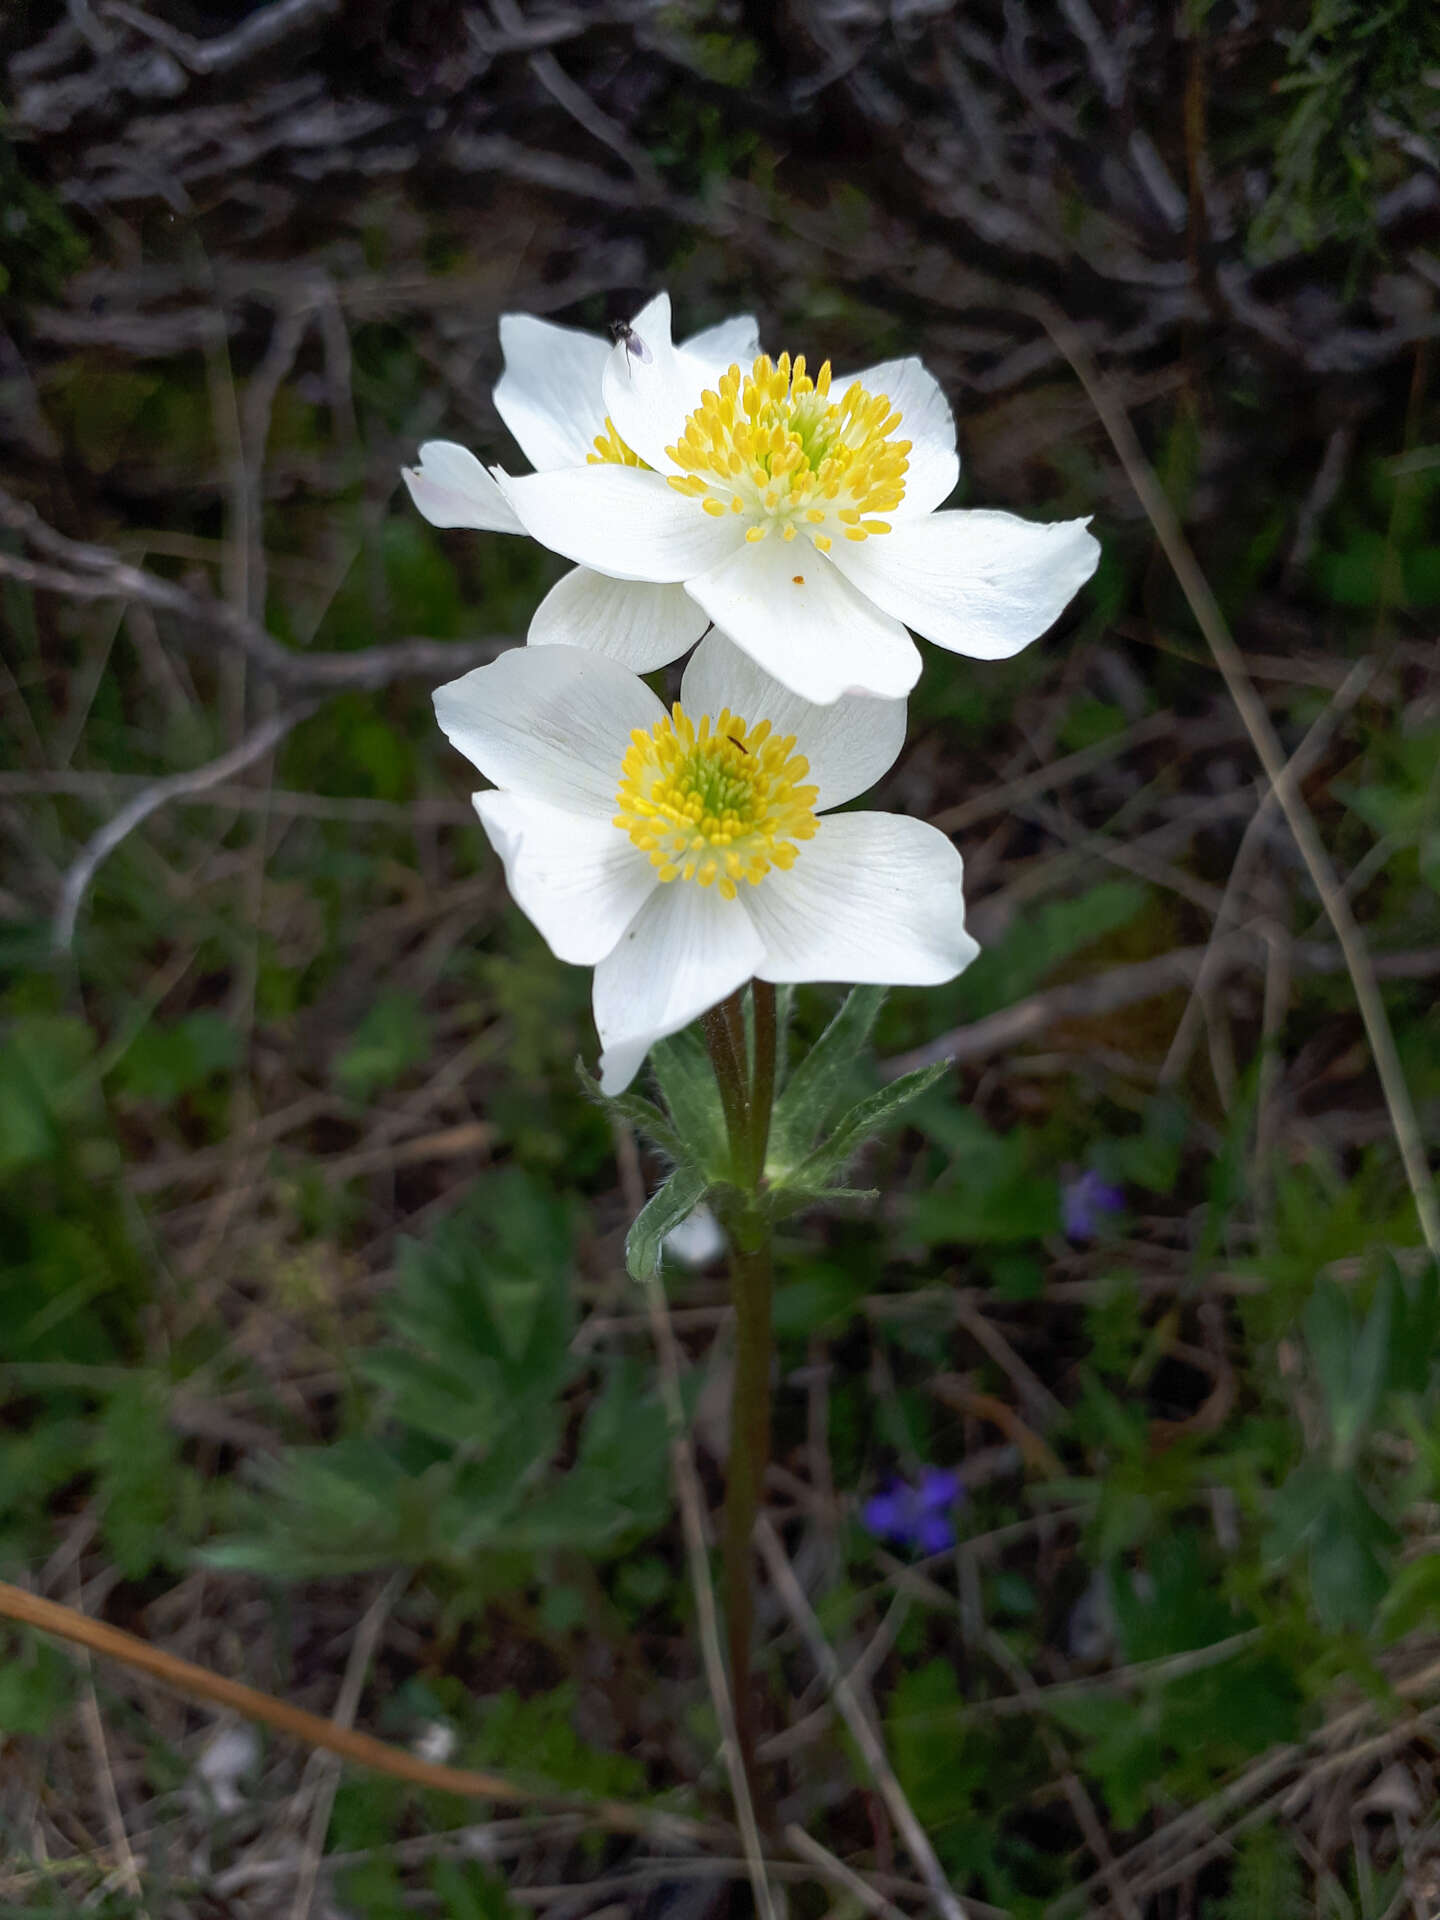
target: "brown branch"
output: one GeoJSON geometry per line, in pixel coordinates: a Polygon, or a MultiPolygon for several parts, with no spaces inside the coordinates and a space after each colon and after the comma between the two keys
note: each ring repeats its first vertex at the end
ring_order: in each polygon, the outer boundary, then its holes
{"type": "Polygon", "coordinates": [[[297,1707],[287,1701],[215,1673],[154,1646],[136,1636],[8,1583],[0,1583],[0,1614],[145,1673],[179,1693],[222,1706],[316,1748],[409,1783],[466,1798],[576,1813],[613,1830],[672,1842],[681,1840],[697,1844],[734,1843],[729,1831],[667,1813],[608,1799],[587,1799],[523,1787],[501,1775],[429,1762],[397,1747],[297,1707]]]}
{"type": "Polygon", "coordinates": [[[282,741],[294,727],[313,712],[317,703],[312,699],[281,710],[257,726],[233,748],[199,768],[158,779],[134,794],[124,807],[92,835],[66,873],[52,924],[52,942],[60,953],[70,949],[81,903],[97,870],[122,841],[154,811],[171,799],[187,796],[224,781],[249,766],[282,741]]]}
{"type": "Polygon", "coordinates": [[[16,533],[58,565],[44,565],[0,549],[0,575],[39,589],[86,601],[113,599],[139,603],[175,619],[191,629],[238,648],[259,670],[300,694],[379,689],[400,678],[449,678],[490,660],[515,642],[500,636],[455,643],[418,638],[352,652],[299,653],[282,646],[260,624],[235,607],[124,561],[111,549],[70,540],[43,521],[33,507],[0,489],[0,526],[16,533]]]}
{"type": "MultiPolygon", "coordinates": [[[[879,1063],[886,1080],[944,1060],[959,1064],[1009,1050],[1042,1033],[1061,1020],[1095,1017],[1193,984],[1208,959],[1211,967],[1262,963],[1268,948],[1260,935],[1240,930],[1208,945],[1178,949],[1138,963],[1116,967],[1093,977],[1045,989],[979,1020],[957,1028],[924,1045],[879,1063]]],[[[1378,978],[1425,979],[1440,971],[1440,949],[1423,949],[1374,957],[1372,964],[1378,978]]],[[[1319,973],[1338,973],[1348,969],[1340,946],[1304,940],[1294,946],[1296,968],[1319,973]]]]}

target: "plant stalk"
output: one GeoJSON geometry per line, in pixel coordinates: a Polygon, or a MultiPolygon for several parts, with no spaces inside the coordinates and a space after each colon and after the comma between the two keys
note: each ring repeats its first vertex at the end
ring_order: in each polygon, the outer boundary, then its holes
{"type": "Polygon", "coordinates": [[[762,1187],[776,1076],[777,1032],[775,992],[769,983],[753,982],[753,1066],[749,1057],[742,1000],[738,992],[706,1016],[705,1029],[726,1118],[734,1180],[744,1198],[735,1216],[726,1222],[731,1244],[731,1278],[736,1330],[729,1455],[723,1537],[724,1580],[729,1658],[738,1739],[747,1776],[753,1781],[756,1739],[751,1684],[751,1654],[754,1628],[753,1539],[771,1447],[770,1367],[772,1346],[773,1265],[770,1223],[756,1202],[762,1187]]]}

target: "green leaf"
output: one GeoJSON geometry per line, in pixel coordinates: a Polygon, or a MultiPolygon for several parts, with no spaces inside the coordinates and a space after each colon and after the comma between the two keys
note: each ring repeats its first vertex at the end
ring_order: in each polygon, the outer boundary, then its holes
{"type": "Polygon", "coordinates": [[[172,1515],[178,1488],[179,1469],[174,1438],[166,1422],[164,1398],[155,1383],[139,1375],[112,1394],[100,1423],[95,1452],[105,1537],[117,1564],[127,1578],[138,1579],[168,1561],[172,1515]]]}
{"type": "Polygon", "coordinates": [[[53,1157],[76,1125],[99,1118],[99,1091],[90,1068],[95,1043],[88,1025],[74,1018],[41,1014],[14,1021],[4,1033],[0,1056],[0,1177],[53,1157]]]}
{"type": "Polygon", "coordinates": [[[386,1315],[404,1345],[384,1347],[361,1358],[361,1370],[392,1394],[395,1417],[428,1436],[476,1447],[490,1446],[521,1408],[537,1409],[557,1393],[568,1374],[573,1311],[569,1288],[570,1222],[551,1188],[513,1168],[478,1184],[466,1204],[423,1243],[405,1243],[399,1256],[399,1283],[386,1315]]]}
{"type": "Polygon", "coordinates": [[[504,1882],[487,1869],[475,1863],[441,1860],[432,1864],[429,1877],[443,1920],[515,1920],[529,1911],[512,1903],[504,1882]]]}
{"type": "Polygon", "coordinates": [[[1403,1274],[1392,1255],[1386,1252],[1386,1267],[1381,1284],[1389,1288],[1392,1318],[1389,1364],[1390,1384],[1400,1392],[1419,1394],[1426,1390],[1440,1340],[1440,1262],[1428,1259],[1419,1275],[1412,1280],[1403,1274]]]}
{"type": "Polygon", "coordinates": [[[168,1105],[206,1085],[213,1077],[233,1071],[239,1059],[239,1037],[232,1023],[213,1010],[202,1009],[168,1025],[151,1024],[138,1034],[117,1065],[114,1075],[119,1089],[134,1099],[168,1105]]]}
{"type": "Polygon", "coordinates": [[[1393,1644],[1419,1627],[1440,1617],[1440,1553],[1429,1553],[1409,1562],[1400,1569],[1381,1606],[1381,1624],[1386,1640],[1393,1644]]]}
{"type": "Polygon", "coordinates": [[[916,1195],[909,1208],[909,1236],[923,1244],[1012,1244],[1036,1239],[1060,1229],[1060,1192],[1051,1143],[1038,1131],[1016,1126],[1003,1134],[993,1131],[975,1110],[936,1090],[918,1109],[913,1123],[950,1154],[950,1166],[942,1178],[916,1195]]]}
{"type": "Polygon", "coordinates": [[[948,1063],[941,1062],[898,1078],[858,1102],[842,1118],[828,1138],[794,1169],[793,1182],[799,1188],[816,1189],[844,1166],[870,1138],[899,1121],[908,1107],[950,1073],[948,1063]]]}
{"type": "Polygon", "coordinates": [[[1204,1914],[1217,1920],[1309,1920],[1314,1910],[1307,1898],[1300,1861],[1288,1836],[1271,1822],[1238,1836],[1229,1893],[1214,1908],[1206,1903],[1204,1914]]]}
{"type": "Polygon", "coordinates": [[[665,1236],[688,1217],[705,1197],[712,1184],[704,1172],[689,1162],[682,1162],[655,1193],[630,1228],[626,1243],[626,1267],[633,1278],[642,1282],[659,1271],[665,1236]]]}
{"type": "Polygon", "coordinates": [[[1324,1275],[1317,1279],[1304,1313],[1303,1324],[1306,1342],[1325,1400],[1332,1427],[1338,1433],[1344,1409],[1350,1397],[1352,1353],[1356,1331],[1349,1301],[1336,1282],[1324,1275]]]}
{"type": "Polygon", "coordinates": [[[26,1634],[22,1637],[22,1653],[0,1658],[0,1731],[13,1734],[45,1735],[70,1704],[74,1682],[74,1668],[45,1640],[26,1634]]]}
{"type": "Polygon", "coordinates": [[[278,1459],[257,1461],[251,1472],[259,1495],[250,1502],[247,1527],[234,1538],[205,1549],[201,1558],[212,1566],[288,1579],[346,1575],[389,1563],[417,1564],[429,1554],[435,1491],[412,1480],[380,1440],[367,1436],[349,1436],[326,1447],[291,1450],[278,1459]]]}
{"type": "Polygon", "coordinates": [[[976,1019],[1020,1000],[1035,989],[1051,971],[1078,952],[1135,921],[1153,896],[1148,889],[1134,880],[1106,880],[1073,898],[1049,901],[1028,908],[999,940],[985,949],[945,995],[945,1020],[947,1025],[976,1019]]]}
{"type": "Polygon", "coordinates": [[[833,1210],[841,1207],[871,1205],[879,1199],[879,1190],[874,1188],[865,1189],[832,1185],[823,1180],[813,1186],[803,1184],[793,1177],[784,1187],[773,1189],[763,1197],[765,1217],[774,1224],[818,1205],[833,1210]]]}
{"type": "Polygon", "coordinates": [[[774,1327],[778,1337],[800,1337],[822,1332],[834,1335],[840,1333],[857,1313],[868,1289],[866,1278],[839,1267],[826,1265],[813,1267],[803,1276],[779,1287],[775,1293],[773,1313],[774,1327]]]}
{"type": "Polygon", "coordinates": [[[717,1082],[702,1035],[693,1027],[652,1045],[649,1063],[659,1085],[681,1148],[675,1157],[709,1170],[714,1178],[724,1178],[730,1171],[728,1137],[717,1082]]]}
{"type": "Polygon", "coordinates": [[[797,1167],[839,1103],[868,1041],[888,990],[880,987],[854,987],[814,1046],[797,1067],[774,1105],[767,1156],[767,1170],[774,1183],[783,1184],[788,1174],[797,1167]]]}
{"type": "Polygon", "coordinates": [[[1306,1341],[1325,1396],[1339,1462],[1347,1463],[1373,1420],[1392,1369],[1392,1318],[1399,1295],[1393,1275],[1385,1274],[1376,1290],[1368,1313],[1359,1324],[1351,1302],[1334,1281],[1324,1277],[1317,1281],[1303,1318],[1306,1341]]]}
{"type": "Polygon", "coordinates": [[[393,991],[381,995],[364,1015],[349,1045],[336,1059],[332,1070],[335,1083],[354,1099],[363,1100],[400,1080],[407,1072],[429,1060],[433,1042],[432,1020],[420,1001],[412,993],[393,991]]]}
{"type": "Polygon", "coordinates": [[[668,1452],[664,1408],[655,1394],[646,1397],[643,1377],[637,1366],[618,1366],[585,1421],[575,1462],[549,1488],[527,1500],[495,1534],[498,1545],[534,1550],[567,1546],[594,1553],[623,1537],[652,1531],[663,1523],[668,1507],[668,1452]]]}
{"type": "Polygon", "coordinates": [[[685,1151],[678,1134],[661,1108],[643,1096],[630,1092],[617,1096],[605,1095],[598,1080],[588,1072],[581,1060],[576,1060],[576,1069],[586,1096],[609,1113],[630,1123],[649,1139],[660,1151],[675,1161],[685,1158],[685,1151]]]}

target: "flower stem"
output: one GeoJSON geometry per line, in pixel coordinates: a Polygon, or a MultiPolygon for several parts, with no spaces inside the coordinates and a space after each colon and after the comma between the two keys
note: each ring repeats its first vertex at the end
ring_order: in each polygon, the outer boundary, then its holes
{"type": "Polygon", "coordinates": [[[755,1729],[751,1684],[751,1653],[753,1637],[753,1537],[771,1445],[770,1367],[772,1343],[773,1266],[770,1222],[756,1202],[762,1187],[776,1076],[777,1032],[775,992],[768,983],[755,981],[752,992],[754,1058],[751,1070],[741,997],[737,992],[706,1016],[705,1028],[726,1118],[735,1183],[744,1197],[727,1226],[731,1243],[731,1274],[736,1336],[731,1412],[731,1438],[724,1521],[724,1579],[731,1679],[738,1736],[747,1776],[754,1777],[755,1729]]]}
{"type": "Polygon", "coordinates": [[[777,1050],[777,1019],[775,987],[756,978],[752,987],[754,1043],[754,1072],[751,1105],[752,1187],[757,1190],[763,1178],[775,1089],[777,1050]]]}
{"type": "Polygon", "coordinates": [[[749,1133],[749,1088],[744,1053],[736,1051],[732,1024],[727,1012],[728,1002],[705,1013],[702,1023],[713,1068],[715,1073],[730,1146],[733,1174],[737,1184],[745,1183],[740,1155],[749,1133]]]}

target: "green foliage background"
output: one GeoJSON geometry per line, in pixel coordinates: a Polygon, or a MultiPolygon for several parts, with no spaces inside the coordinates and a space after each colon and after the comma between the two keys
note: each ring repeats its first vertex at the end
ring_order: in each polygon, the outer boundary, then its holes
{"type": "MultiPolygon", "coordinates": [[[[5,579],[0,734],[7,867],[0,910],[0,1575],[32,1580],[328,1713],[344,1666],[339,1634],[398,1572],[395,1626],[365,1693],[368,1722],[402,1744],[441,1725],[458,1761],[562,1790],[723,1813],[647,1326],[623,1270],[629,1215],[611,1125],[574,1073],[594,1053],[585,974],[556,964],[506,897],[421,684],[328,700],[241,792],[160,813],[100,869],[70,957],[49,949],[58,876],[134,782],[220,753],[261,693],[211,646],[5,579]]],[[[814,1600],[832,1639],[855,1651],[890,1621],[872,1692],[899,1780],[960,1889],[1016,1915],[1083,1912],[1096,1830],[1122,1856],[1359,1700],[1386,1729],[1440,1619],[1437,1285],[1370,1077],[1343,972],[1300,964],[1268,1025],[1252,969],[1178,1079],[1161,1076],[1184,993],[1064,1023],[933,1084],[853,1175],[879,1203],[794,1212],[781,1231],[776,1422],[787,1538],[812,1542],[814,1600]],[[929,1462],[967,1476],[960,1551],[912,1568],[861,1526],[866,1496],[929,1462]],[[1126,1210],[1083,1241],[1063,1233],[1064,1188],[1088,1167],[1123,1188],[1126,1210]],[[1056,1787],[1075,1779],[1095,1826],[1056,1787]]],[[[1178,842],[1161,830],[1255,779],[1205,659],[1092,424],[1053,434],[1055,391],[1034,382],[1007,415],[960,416],[980,477],[1010,475],[1017,511],[1099,514],[1103,572],[1056,638],[1005,664],[928,653],[906,756],[880,802],[939,817],[1037,765],[1094,749],[1093,770],[1046,813],[1023,797],[957,831],[989,917],[981,960],[950,987],[851,1006],[885,1060],[1044,991],[1203,941],[1247,814],[1215,812],[1178,842]],[[1040,451],[998,462],[985,440],[1025,431],[1040,451]]],[[[1433,633],[1440,592],[1440,419],[1424,344],[1377,392],[1309,551],[1285,566],[1304,476],[1278,468],[1268,442],[1292,395],[1265,360],[1176,364],[1141,425],[1220,596],[1293,748],[1359,660],[1375,666],[1306,791],[1379,955],[1416,957],[1440,947],[1440,825],[1433,633]]],[[[519,635],[556,569],[526,542],[436,533],[394,492],[394,468],[429,431],[504,444],[426,325],[347,313],[352,434],[303,355],[274,397],[261,498],[268,629],[296,648],[519,635]]],[[[255,391],[264,338],[145,360],[25,334],[116,250],[115,234],[54,198],[33,155],[0,132],[2,314],[30,355],[50,453],[21,459],[13,484],[67,531],[222,588],[235,551],[219,418],[255,391]]],[[[1269,166],[1246,245],[1257,268],[1311,247],[1329,289],[1385,249],[1376,208],[1391,175],[1376,117],[1422,129],[1434,9],[1323,1],[1266,42],[1264,101],[1238,80],[1217,104],[1218,137],[1269,166]]],[[[120,1673],[92,1678],[147,1845],[147,1905],[117,1891],[83,1841],[42,1862],[23,1792],[4,1802],[15,1913],[138,1912],[194,1900],[248,1837],[188,1801],[197,1741],[181,1716],[152,1726],[120,1673]]],[[[703,200],[740,182],[780,226],[817,216],[783,180],[783,142],[744,107],[766,49],[722,10],[673,9],[701,92],[669,88],[639,130],[666,182],[703,200]]],[[[1303,1795],[1241,1829],[1191,1877],[1197,1914],[1385,1913],[1416,1864],[1372,1811],[1337,1840],[1303,1795]]],[[[820,338],[840,362],[931,348],[915,303],[804,274],[780,283],[709,237],[658,226],[645,265],[696,326],[757,303],[777,341],[820,338]]],[[[474,1810],[347,1774],[325,1833],[347,1912],[499,1916],[509,1872],[405,1849],[474,1810]]],[[[19,1765],[98,1831],[79,1703],[90,1682],[46,1642],[12,1633],[0,1671],[0,1726],[19,1765]]],[[[326,271],[457,284],[490,270],[485,223],[430,204],[359,188],[326,271]]],[[[853,1754],[828,1734],[775,1769],[827,1844],[868,1872],[881,1856],[853,1754]]],[[[723,1279],[667,1266],[693,1368],[685,1384],[716,1486],[719,1448],[705,1410],[724,1374],[723,1279]]],[[[1440,1080],[1432,969],[1392,976],[1386,999],[1433,1153],[1440,1080]]],[[[1301,959],[1327,932],[1287,850],[1269,845],[1267,913],[1301,959]]],[[[763,1667],[774,1729],[811,1710],[810,1673],[775,1621],[763,1667]]],[[[547,1870],[583,1883],[625,1864],[618,1842],[558,1841],[547,1870]]],[[[244,1783],[254,1817],[281,1819],[300,1763],[268,1757],[244,1783]]],[[[838,993],[802,988],[791,1011],[795,1057],[836,1017],[838,993]]],[[[1421,1835],[1438,1813],[1422,1744],[1396,1737],[1421,1835]]],[[[825,213],[851,234],[883,224],[864,193],[841,180],[825,213]]],[[[538,200],[534,305],[570,228],[538,200]]],[[[140,257],[172,261],[205,238],[200,218],[181,240],[134,231],[140,257]]],[[[654,1062],[672,1106],[696,1068],[682,1040],[654,1062]]],[[[560,316],[599,329],[613,304],[591,287],[560,316]]],[[[863,1064],[826,1087],[836,1107],[881,1085],[863,1064]]]]}

